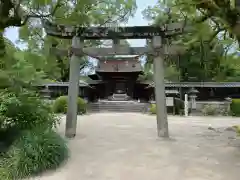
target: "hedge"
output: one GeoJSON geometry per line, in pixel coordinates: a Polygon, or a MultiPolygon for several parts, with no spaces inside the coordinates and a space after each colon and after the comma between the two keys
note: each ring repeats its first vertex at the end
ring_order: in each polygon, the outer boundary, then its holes
{"type": "MultiPolygon", "coordinates": [[[[56,113],[64,113],[64,115],[67,111],[67,105],[68,97],[66,96],[61,96],[57,98],[53,104],[53,111],[56,113]]],[[[82,98],[78,97],[78,102],[77,100],[78,106],[78,110],[77,108],[78,114],[85,114],[86,112],[86,106],[87,106],[85,101],[82,98]]]]}
{"type": "Polygon", "coordinates": [[[37,129],[23,131],[21,135],[11,146],[8,151],[0,160],[0,166],[1,164],[0,172],[0,176],[6,180],[20,179],[32,176],[37,175],[46,171],[50,170],[55,169],[61,165],[68,157],[68,149],[65,140],[58,134],[52,130],[40,128],[35,128],[37,129]]]}
{"type": "Polygon", "coordinates": [[[149,112],[152,114],[156,114],[156,104],[151,104],[150,107],[149,112]]]}
{"type": "Polygon", "coordinates": [[[231,112],[233,116],[235,116],[240,117],[240,99],[232,99],[232,102],[230,106],[231,112]]]}
{"type": "MultiPolygon", "coordinates": [[[[175,108],[174,106],[175,110],[175,114],[182,115],[184,110],[183,107],[183,103],[181,101],[175,100],[175,108]]],[[[152,114],[156,114],[156,104],[151,104],[150,107],[149,112],[152,114]]],[[[167,113],[173,113],[173,109],[171,107],[167,107],[167,113]]]]}

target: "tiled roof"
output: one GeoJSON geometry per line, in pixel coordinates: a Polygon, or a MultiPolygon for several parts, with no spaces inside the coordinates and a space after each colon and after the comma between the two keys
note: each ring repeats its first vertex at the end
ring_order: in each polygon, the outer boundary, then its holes
{"type": "MultiPolygon", "coordinates": [[[[240,87],[240,82],[167,82],[166,84],[165,82],[165,87],[240,87]]],[[[154,83],[150,84],[151,87],[155,86],[154,85],[154,83]]]]}
{"type": "MultiPolygon", "coordinates": [[[[52,83],[45,83],[41,85],[43,86],[68,86],[69,84],[69,82],[54,82],[52,83]]],[[[83,87],[88,86],[89,86],[88,83],[87,83],[84,81],[80,80],[79,82],[79,86],[83,87]]],[[[40,84],[39,86],[41,86],[40,84]]]]}
{"type": "MultiPolygon", "coordinates": [[[[221,87],[225,88],[229,87],[239,87],[240,89],[240,82],[165,82],[165,87],[200,87],[219,87],[219,88],[221,87]]],[[[88,83],[84,81],[80,80],[79,86],[84,87],[85,87],[89,86],[89,84],[97,84],[103,82],[100,80],[92,80],[88,83]]],[[[41,86],[68,86],[69,84],[69,82],[58,82],[54,83],[46,83],[42,85],[38,85],[41,86]]],[[[149,84],[148,88],[153,87],[154,87],[154,83],[151,83],[145,82],[145,84],[149,84]]]]}

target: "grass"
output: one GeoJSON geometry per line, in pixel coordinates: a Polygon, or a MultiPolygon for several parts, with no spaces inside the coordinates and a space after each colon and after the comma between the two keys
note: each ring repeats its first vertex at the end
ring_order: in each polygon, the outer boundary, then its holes
{"type": "Polygon", "coordinates": [[[0,159],[0,180],[4,179],[5,180],[12,180],[25,178],[31,176],[37,175],[46,171],[55,169],[61,165],[68,157],[68,149],[65,140],[58,134],[52,130],[45,130],[41,129],[37,129],[29,131],[24,131],[20,137],[12,144],[8,150],[0,159]]]}

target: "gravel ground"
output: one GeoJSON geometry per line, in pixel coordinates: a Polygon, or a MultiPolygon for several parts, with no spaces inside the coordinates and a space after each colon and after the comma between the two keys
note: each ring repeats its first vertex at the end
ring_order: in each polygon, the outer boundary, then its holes
{"type": "MultiPolygon", "coordinates": [[[[67,163],[55,172],[50,172],[40,177],[34,178],[34,180],[134,180],[228,180],[240,180],[240,139],[238,139],[233,131],[226,130],[225,128],[233,125],[240,124],[240,119],[227,117],[186,117],[169,116],[169,126],[171,137],[168,141],[157,137],[156,128],[156,117],[147,115],[130,113],[113,114],[115,113],[104,113],[82,116],[78,116],[78,133],[76,137],[68,142],[71,152],[71,156],[67,163]]],[[[64,122],[65,117],[63,117],[63,122],[58,131],[64,135],[64,122]]]]}

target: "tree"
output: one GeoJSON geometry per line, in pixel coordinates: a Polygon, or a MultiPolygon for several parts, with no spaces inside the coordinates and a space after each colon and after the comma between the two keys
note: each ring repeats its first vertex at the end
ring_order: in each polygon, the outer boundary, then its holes
{"type": "MultiPolygon", "coordinates": [[[[127,1],[117,0],[100,0],[94,1],[90,0],[75,0],[69,1],[59,0],[54,3],[47,1],[49,3],[41,5],[41,8],[51,7],[52,11],[48,11],[43,15],[39,15],[38,18],[43,19],[48,19],[57,23],[64,24],[72,25],[91,26],[104,26],[118,23],[126,21],[129,17],[133,15],[136,6],[134,0],[127,1]]],[[[20,40],[26,42],[31,49],[38,50],[45,46],[47,51],[53,43],[57,43],[59,47],[66,48],[71,44],[71,40],[66,40],[49,37],[44,36],[44,31],[41,25],[41,21],[33,19],[27,22],[26,26],[21,26],[20,31],[20,40]]],[[[86,46],[89,45],[98,43],[100,42],[86,41],[86,46]]],[[[30,15],[27,17],[35,17],[30,15]]],[[[33,7],[29,7],[30,9],[33,7]]]]}
{"type": "MultiPolygon", "coordinates": [[[[208,20],[210,20],[214,25],[215,26],[214,31],[215,31],[214,35],[216,36],[221,32],[229,33],[228,34],[229,36],[236,39],[239,43],[240,40],[239,25],[239,16],[240,14],[239,7],[237,7],[237,0],[204,0],[205,1],[197,0],[190,0],[190,2],[191,8],[196,9],[194,10],[199,11],[201,15],[195,20],[198,22],[204,22],[208,20]]],[[[189,5],[185,4],[186,0],[183,4],[183,0],[178,0],[178,6],[184,7],[188,6],[189,8],[189,5]]]]}
{"type": "MultiPolygon", "coordinates": [[[[171,9],[171,11],[178,12],[179,17],[186,19],[186,18],[199,27],[203,24],[211,24],[212,30],[209,36],[210,37],[210,41],[222,33],[225,38],[231,38],[235,40],[239,41],[240,37],[239,30],[239,22],[238,24],[240,12],[239,11],[239,7],[237,7],[238,0],[169,0],[171,1],[160,0],[158,5],[151,9],[160,11],[159,4],[165,5],[161,7],[167,7],[171,9]]],[[[149,14],[153,14],[152,12],[149,14]]]]}
{"type": "MultiPolygon", "coordinates": [[[[186,49],[187,50],[180,55],[174,56],[169,56],[166,61],[169,67],[174,66],[179,70],[181,78],[179,79],[182,81],[210,81],[215,80],[222,81],[227,79],[222,79],[223,77],[225,78],[229,77],[229,66],[224,67],[225,71],[221,72],[221,74],[219,70],[223,67],[223,63],[228,57],[228,52],[231,47],[234,43],[225,33],[222,37],[217,36],[218,32],[216,29],[216,23],[209,20],[207,21],[198,21],[199,18],[203,16],[202,13],[193,8],[191,4],[187,5],[184,1],[184,6],[179,2],[183,2],[179,0],[166,1],[168,2],[159,1],[159,3],[152,7],[148,7],[144,12],[145,17],[153,22],[154,24],[159,25],[172,21],[175,22],[181,21],[185,21],[193,27],[190,33],[185,33],[182,35],[174,38],[168,39],[167,44],[180,44],[185,46],[186,49]],[[222,73],[227,73],[225,75],[222,73]],[[166,9],[168,10],[166,13],[166,9]]],[[[233,73],[236,70],[231,69],[233,73]]]]}
{"type": "Polygon", "coordinates": [[[16,47],[9,40],[5,39],[6,45],[6,52],[4,57],[0,58],[0,62],[1,66],[0,71],[0,87],[2,88],[11,87],[13,88],[21,86],[26,86],[24,87],[30,86],[36,83],[41,83],[42,79],[46,76],[45,75],[44,71],[40,68],[38,67],[42,67],[41,64],[41,56],[33,56],[32,54],[32,53],[26,51],[22,51],[16,47]],[[32,56],[35,61],[28,61],[30,60],[29,56],[32,56]]]}
{"type": "MultiPolygon", "coordinates": [[[[68,48],[71,44],[71,40],[64,40],[51,37],[45,36],[43,28],[41,24],[41,19],[47,19],[56,23],[71,24],[86,26],[100,26],[119,23],[127,20],[131,16],[132,16],[136,8],[135,0],[85,0],[11,0],[0,0],[0,57],[5,56],[5,42],[3,38],[3,33],[5,29],[12,26],[16,27],[20,27],[19,31],[20,41],[27,44],[28,52],[29,56],[25,56],[26,59],[42,56],[41,61],[44,61],[41,68],[45,71],[48,76],[54,79],[63,81],[67,80],[68,72],[68,62],[67,58],[61,58],[50,55],[49,50],[53,43],[57,43],[59,48],[68,48]]],[[[86,46],[99,44],[101,42],[95,41],[86,41],[86,46]]],[[[82,58],[82,65],[91,65],[86,58],[82,58]]]]}
{"type": "MultiPolygon", "coordinates": [[[[153,73],[154,73],[152,61],[152,57],[150,56],[148,56],[146,61],[143,66],[143,70],[144,74],[143,75],[139,75],[139,79],[137,80],[144,81],[153,81],[153,73]]],[[[176,66],[177,65],[173,65],[175,64],[170,65],[166,63],[165,64],[165,80],[168,81],[172,81],[176,82],[179,81],[179,71],[176,66]]]]}

